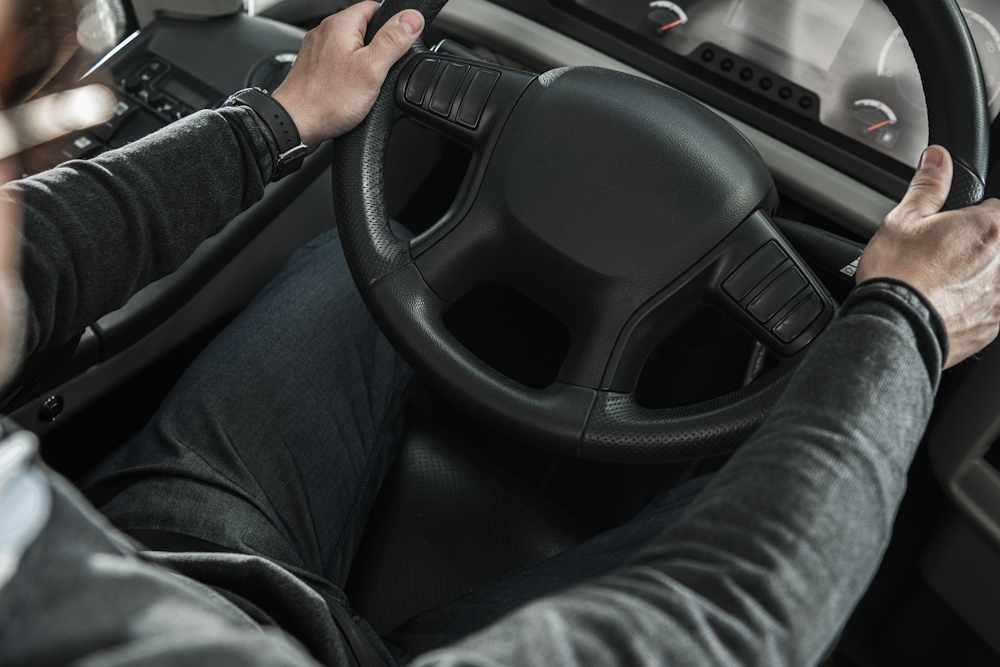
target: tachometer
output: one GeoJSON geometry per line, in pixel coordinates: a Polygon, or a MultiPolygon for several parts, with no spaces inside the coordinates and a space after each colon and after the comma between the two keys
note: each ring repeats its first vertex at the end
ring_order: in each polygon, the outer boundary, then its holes
{"type": "MultiPolygon", "coordinates": [[[[926,106],[920,76],[914,58],[901,29],[897,28],[889,37],[881,50],[878,62],[877,73],[880,78],[892,79],[904,99],[918,109],[926,110],[926,106]]],[[[984,73],[988,100],[992,114],[996,113],[994,106],[1000,96],[1000,33],[992,23],[979,13],[969,9],[962,9],[976,45],[984,73]]]]}

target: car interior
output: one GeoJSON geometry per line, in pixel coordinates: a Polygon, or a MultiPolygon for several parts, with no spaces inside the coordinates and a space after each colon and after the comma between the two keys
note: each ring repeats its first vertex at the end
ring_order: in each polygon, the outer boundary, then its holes
{"type": "MultiPolygon", "coordinates": [[[[378,324],[419,373],[406,409],[405,439],[370,517],[345,590],[353,606],[379,633],[510,573],[555,555],[632,518],[659,493],[720,468],[760,422],[789,374],[850,292],[863,246],[902,196],[929,137],[945,137],[960,162],[953,197],[1000,196],[1000,174],[992,167],[1000,134],[1000,4],[995,0],[957,0],[979,67],[933,66],[953,43],[934,39],[934,20],[953,0],[915,2],[903,34],[900,0],[451,0],[409,3],[438,13],[422,35],[425,47],[392,72],[362,131],[319,146],[298,171],[266,188],[264,198],[203,244],[176,272],[148,286],[69,342],[32,355],[0,398],[0,411],[39,436],[45,462],[71,480],[78,480],[143,428],[191,362],[270,280],[299,246],[339,220],[351,269],[378,324]],[[522,226],[486,235],[461,220],[496,217],[505,206],[522,226]],[[695,127],[683,140],[696,143],[711,162],[678,148],[673,127],[695,127]],[[387,230],[391,218],[415,235],[405,243],[387,230]],[[642,112],[666,128],[635,129],[642,112]],[[358,163],[356,155],[377,156],[381,169],[358,163]],[[664,200],[677,201],[668,217],[655,212],[664,200]],[[577,415],[583,391],[596,408],[577,415]],[[984,96],[983,118],[972,109],[984,96]]],[[[1000,664],[1000,347],[996,344],[946,373],[878,574],[823,661],[838,667],[1000,664]]],[[[100,3],[119,38],[82,78],[112,88],[119,102],[111,121],[51,142],[22,156],[25,176],[126,145],[252,85],[273,92],[291,69],[305,33],[350,0],[128,0],[100,3]]]]}

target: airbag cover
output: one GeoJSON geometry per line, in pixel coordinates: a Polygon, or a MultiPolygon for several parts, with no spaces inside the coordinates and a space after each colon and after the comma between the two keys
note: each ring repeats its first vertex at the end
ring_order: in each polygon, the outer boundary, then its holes
{"type": "Polygon", "coordinates": [[[754,147],[729,123],[689,97],[660,84],[610,70],[584,67],[554,70],[538,78],[524,93],[502,133],[489,167],[495,177],[483,182],[503,191],[482,194],[488,200],[502,200],[508,218],[564,257],[579,270],[604,277],[634,298],[644,301],[684,272],[762,205],[770,208],[774,185],[769,172],[754,147]]]}

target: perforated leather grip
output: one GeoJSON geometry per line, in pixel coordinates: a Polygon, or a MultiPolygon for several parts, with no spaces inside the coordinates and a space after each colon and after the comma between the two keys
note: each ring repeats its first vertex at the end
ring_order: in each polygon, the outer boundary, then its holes
{"type": "Polygon", "coordinates": [[[951,210],[977,204],[982,200],[988,167],[990,128],[985,85],[976,47],[961,10],[954,0],[883,0],[901,27],[914,54],[923,83],[928,110],[929,130],[929,143],[941,145],[950,151],[956,163],[952,191],[945,208],[951,210]]]}
{"type": "Polygon", "coordinates": [[[420,12],[424,17],[426,24],[431,24],[448,0],[383,0],[377,13],[369,24],[365,39],[365,44],[369,44],[375,35],[382,26],[398,13],[406,9],[414,9],[420,12]]]}

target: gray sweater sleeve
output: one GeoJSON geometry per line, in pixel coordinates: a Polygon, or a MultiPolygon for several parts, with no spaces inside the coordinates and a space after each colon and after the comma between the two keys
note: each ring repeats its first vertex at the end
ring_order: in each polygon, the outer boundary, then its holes
{"type": "Polygon", "coordinates": [[[273,150],[254,113],[245,107],[200,112],[132,144],[88,161],[79,161],[9,184],[0,190],[0,197],[16,199],[22,205],[22,274],[28,305],[26,354],[65,341],[106,314],[120,308],[137,290],[175,270],[203,240],[219,231],[233,218],[261,198],[272,171],[273,150]]]}
{"type": "Polygon", "coordinates": [[[856,289],[836,320],[815,343],[768,420],[719,473],[682,518],[632,560],[601,578],[529,604],[459,643],[418,658],[414,667],[450,665],[602,665],[759,665],[800,667],[817,663],[867,587],[887,545],[895,513],[904,491],[907,470],[929,419],[946,349],[946,335],[938,316],[911,288],[891,281],[874,281],[856,289]]]}

